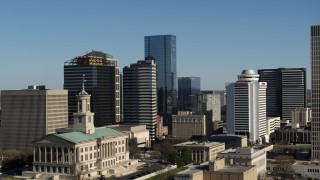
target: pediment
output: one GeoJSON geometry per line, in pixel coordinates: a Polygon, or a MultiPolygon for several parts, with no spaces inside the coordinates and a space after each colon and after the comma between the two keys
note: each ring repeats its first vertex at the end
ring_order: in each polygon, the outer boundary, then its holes
{"type": "Polygon", "coordinates": [[[51,135],[47,135],[33,142],[34,144],[39,145],[37,144],[41,145],[39,144],[46,146],[46,145],[49,146],[55,146],[53,145],[60,146],[72,146],[76,143],[67,140],[58,136],[57,136],[54,134],[49,134],[51,135]]]}

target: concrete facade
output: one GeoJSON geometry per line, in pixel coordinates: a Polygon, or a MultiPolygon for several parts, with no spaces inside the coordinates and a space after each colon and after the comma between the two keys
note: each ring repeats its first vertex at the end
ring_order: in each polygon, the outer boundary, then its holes
{"type": "Polygon", "coordinates": [[[311,113],[312,113],[310,108],[306,108],[300,107],[292,111],[291,112],[292,126],[293,128],[301,126],[306,126],[309,124],[307,123],[311,121],[311,113]]]}
{"type": "Polygon", "coordinates": [[[201,91],[200,93],[196,95],[195,104],[196,102],[195,108],[196,106],[195,112],[198,114],[203,114],[207,115],[207,119],[213,121],[217,120],[221,120],[221,97],[219,92],[211,91],[201,91]]]}
{"type": "Polygon", "coordinates": [[[174,145],[175,149],[177,149],[177,151],[181,153],[184,150],[189,149],[191,152],[192,160],[196,163],[202,163],[207,161],[214,160],[217,156],[218,153],[224,151],[225,149],[225,145],[224,143],[214,142],[204,142],[200,143],[195,141],[189,141],[187,142],[186,142],[174,145]]]}
{"type": "Polygon", "coordinates": [[[127,134],[129,139],[129,146],[133,146],[141,148],[147,148],[151,147],[149,132],[146,128],[146,125],[131,125],[119,124],[121,125],[116,125],[106,126],[113,129],[123,132],[127,134]]]}
{"type": "Polygon", "coordinates": [[[275,132],[275,130],[280,128],[280,117],[268,117],[267,120],[266,134],[270,137],[270,134],[275,132]]]}
{"type": "Polygon", "coordinates": [[[217,158],[225,158],[227,163],[227,164],[240,165],[255,165],[257,169],[257,173],[261,176],[264,176],[266,172],[266,164],[267,166],[266,159],[266,150],[265,148],[257,149],[248,147],[248,148],[229,149],[218,154],[217,158]]]}
{"type": "Polygon", "coordinates": [[[155,141],[156,136],[157,104],[157,76],[156,65],[155,60],[151,59],[144,60],[140,60],[130,65],[123,68],[123,103],[124,121],[125,123],[142,124],[146,125],[149,132],[151,141],[155,141]]]}
{"type": "MultiPolygon", "coordinates": [[[[192,137],[192,135],[201,135],[206,136],[207,134],[207,128],[210,128],[210,123],[209,125],[207,121],[205,115],[192,115],[192,113],[188,111],[178,111],[178,115],[172,115],[172,137],[175,138],[183,138],[188,139],[192,137]]],[[[211,124],[211,129],[212,127],[212,122],[211,124]]]]}
{"type": "Polygon", "coordinates": [[[2,106],[1,120],[2,138],[2,151],[13,149],[23,150],[32,149],[32,141],[40,138],[48,134],[55,133],[55,130],[59,128],[64,128],[68,127],[68,91],[64,90],[52,90],[32,88],[35,86],[30,86],[31,89],[21,90],[5,90],[1,92],[2,106]]]}
{"type": "Polygon", "coordinates": [[[258,82],[260,76],[253,70],[243,70],[241,75],[238,75],[238,81],[234,83],[231,83],[226,86],[227,94],[227,133],[230,134],[242,135],[246,135],[250,141],[254,143],[263,141],[263,139],[268,138],[266,135],[266,125],[267,121],[266,112],[266,95],[267,83],[263,82],[258,82]]]}
{"type": "Polygon", "coordinates": [[[225,160],[224,158],[220,158],[213,161],[209,162],[209,171],[205,171],[203,180],[250,180],[257,179],[257,167],[254,165],[227,165],[225,164],[225,160]]]}

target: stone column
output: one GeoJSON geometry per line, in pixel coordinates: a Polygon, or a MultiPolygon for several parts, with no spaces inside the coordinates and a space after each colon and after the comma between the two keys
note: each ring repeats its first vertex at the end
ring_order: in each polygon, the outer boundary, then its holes
{"type": "MultiPolygon", "coordinates": [[[[49,162],[53,163],[53,152],[52,154],[53,149],[54,148],[50,147],[50,159],[51,161],[49,162]]],[[[52,168],[52,167],[51,166],[51,168],[52,168]]]]}
{"type": "Polygon", "coordinates": [[[36,146],[34,146],[33,151],[33,161],[36,162],[36,150],[35,152],[36,146]]]}
{"type": "Polygon", "coordinates": [[[39,162],[41,162],[41,146],[38,146],[39,154],[38,152],[39,156],[39,162]]]}
{"type": "Polygon", "coordinates": [[[104,153],[106,157],[109,157],[108,152],[109,154],[108,144],[105,144],[105,149],[108,151],[104,152],[104,153]]]}
{"type": "Polygon", "coordinates": [[[70,147],[68,147],[68,164],[71,164],[71,154],[70,147]]]}
{"type": "Polygon", "coordinates": [[[55,147],[56,151],[56,162],[58,163],[59,162],[58,153],[58,147],[55,147]]]}
{"type": "Polygon", "coordinates": [[[103,143],[101,143],[100,148],[101,149],[100,154],[101,159],[106,158],[104,156],[105,148],[103,143]]]}
{"type": "Polygon", "coordinates": [[[46,163],[47,161],[47,147],[44,147],[44,152],[45,156],[44,159],[46,163]]]}
{"type": "Polygon", "coordinates": [[[65,161],[65,154],[64,153],[65,149],[66,148],[62,147],[62,163],[66,162],[65,161]]]}
{"type": "Polygon", "coordinates": [[[78,163],[78,156],[79,152],[78,154],[78,148],[74,148],[74,162],[77,163],[78,163]]]}

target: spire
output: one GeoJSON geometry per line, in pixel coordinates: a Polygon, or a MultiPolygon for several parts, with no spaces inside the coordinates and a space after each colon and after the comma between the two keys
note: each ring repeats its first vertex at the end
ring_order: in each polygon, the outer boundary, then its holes
{"type": "Polygon", "coordinates": [[[88,94],[85,90],[85,82],[86,82],[85,78],[85,74],[83,74],[82,81],[82,89],[80,93],[79,92],[80,96],[82,94],[88,94]]]}

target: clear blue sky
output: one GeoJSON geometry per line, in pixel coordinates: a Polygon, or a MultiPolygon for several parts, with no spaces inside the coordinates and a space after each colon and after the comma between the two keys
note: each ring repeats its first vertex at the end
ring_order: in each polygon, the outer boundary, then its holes
{"type": "Polygon", "coordinates": [[[153,35],[172,34],[177,36],[177,64],[178,76],[201,76],[202,89],[224,89],[225,82],[232,82],[237,80],[237,75],[244,69],[252,69],[289,67],[307,67],[309,80],[310,62],[310,25],[315,24],[320,24],[320,0],[314,0],[240,0],[160,0],[55,0],[49,1],[37,0],[22,1],[9,0],[0,2],[0,78],[0,89],[22,89],[31,84],[43,84],[52,89],[63,89],[63,63],[77,56],[85,54],[87,50],[95,49],[113,55],[118,61],[120,69],[145,57],[143,39],[145,35],[153,35]]]}

